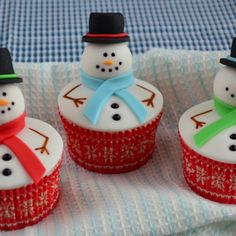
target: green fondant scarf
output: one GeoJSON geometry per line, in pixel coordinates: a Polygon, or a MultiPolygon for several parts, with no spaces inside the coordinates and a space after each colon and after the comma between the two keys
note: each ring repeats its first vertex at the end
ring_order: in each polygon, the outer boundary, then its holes
{"type": "Polygon", "coordinates": [[[233,106],[226,103],[217,97],[215,95],[214,99],[214,103],[215,109],[218,114],[222,116],[222,118],[220,118],[214,122],[206,126],[193,136],[194,141],[197,147],[201,147],[205,144],[211,139],[219,133],[228,128],[234,125],[236,125],[236,107],[233,106]]]}

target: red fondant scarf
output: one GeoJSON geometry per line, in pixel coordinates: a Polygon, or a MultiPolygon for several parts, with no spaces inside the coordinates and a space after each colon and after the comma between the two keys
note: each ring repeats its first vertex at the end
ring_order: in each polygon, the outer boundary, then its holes
{"type": "Polygon", "coordinates": [[[21,140],[16,136],[25,126],[25,113],[21,115],[21,116],[14,120],[2,125],[0,125],[0,144],[3,144],[9,147],[9,149],[13,152],[24,168],[25,170],[34,181],[37,184],[40,180],[45,172],[46,169],[38,159],[31,149],[21,140]]]}

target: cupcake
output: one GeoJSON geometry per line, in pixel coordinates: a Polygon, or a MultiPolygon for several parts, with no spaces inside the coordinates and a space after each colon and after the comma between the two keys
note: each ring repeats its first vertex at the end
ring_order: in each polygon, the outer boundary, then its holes
{"type": "Polygon", "coordinates": [[[13,230],[37,223],[49,214],[58,201],[59,195],[59,171],[63,147],[62,139],[55,129],[46,123],[36,119],[26,117],[24,97],[21,91],[15,84],[22,82],[22,78],[18,77],[14,72],[9,51],[5,48],[1,48],[0,51],[0,230],[13,230]]]}
{"type": "Polygon", "coordinates": [[[234,38],[232,44],[231,55],[226,58],[219,59],[223,65],[215,77],[213,89],[214,94],[213,99],[199,104],[191,108],[184,113],[180,119],[179,124],[179,135],[183,151],[183,166],[184,176],[190,188],[198,194],[208,199],[223,203],[236,204],[236,38],[234,38]]]}
{"type": "Polygon", "coordinates": [[[132,56],[127,44],[129,38],[128,34],[124,32],[124,18],[122,14],[118,13],[91,13],[89,21],[89,32],[83,37],[83,41],[87,43],[81,58],[80,66],[80,74],[76,80],[72,81],[63,88],[59,95],[58,102],[60,115],[67,135],[67,141],[69,153],[72,159],[81,166],[89,170],[102,173],[120,173],[133,170],[145,164],[151,156],[154,149],[156,130],[162,114],[163,102],[163,98],[161,94],[155,87],[148,83],[135,78],[132,69],[132,56]]]}

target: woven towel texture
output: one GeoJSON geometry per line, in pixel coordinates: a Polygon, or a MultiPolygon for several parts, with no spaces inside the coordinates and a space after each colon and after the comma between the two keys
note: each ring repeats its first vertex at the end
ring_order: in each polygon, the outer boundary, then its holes
{"type": "MultiPolygon", "coordinates": [[[[136,76],[153,84],[163,93],[165,103],[164,108],[164,115],[158,130],[157,143],[153,157],[145,166],[138,170],[130,173],[118,175],[103,175],[89,172],[77,166],[68,156],[66,147],[61,175],[61,198],[58,206],[49,217],[37,225],[15,232],[10,232],[3,235],[33,235],[83,235],[161,235],[165,234],[173,235],[179,233],[183,235],[232,235],[235,229],[236,207],[215,203],[204,199],[191,192],[183,179],[180,146],[177,134],[177,123],[180,116],[185,110],[193,105],[210,98],[212,93],[212,81],[219,68],[218,59],[229,52],[211,52],[177,51],[153,49],[145,54],[134,57],[134,68],[136,76]]],[[[63,86],[73,79],[78,78],[79,70],[79,65],[75,63],[54,63],[48,64],[44,63],[26,64],[15,64],[16,71],[24,77],[23,89],[27,104],[28,115],[41,119],[52,124],[61,134],[65,143],[64,131],[58,117],[56,97],[63,86]]]]}

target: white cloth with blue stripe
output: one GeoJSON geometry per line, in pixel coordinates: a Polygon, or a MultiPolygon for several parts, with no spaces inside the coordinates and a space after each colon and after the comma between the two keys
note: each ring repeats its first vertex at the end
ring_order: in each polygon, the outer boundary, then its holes
{"type": "MultiPolygon", "coordinates": [[[[212,93],[212,81],[219,67],[218,61],[221,56],[226,56],[228,52],[173,51],[154,49],[145,54],[134,57],[134,71],[137,78],[150,82],[162,92],[165,101],[164,114],[158,130],[157,147],[151,160],[141,169],[126,174],[114,175],[103,175],[90,172],[76,165],[69,157],[66,148],[61,175],[61,196],[59,204],[52,214],[39,224],[14,232],[3,233],[5,235],[26,236],[41,235],[47,236],[94,235],[172,235],[176,234],[185,235],[234,235],[236,228],[236,206],[215,203],[204,199],[198,196],[189,189],[183,178],[182,170],[181,151],[177,133],[177,123],[180,116],[185,110],[193,105],[210,98],[212,93]]],[[[70,81],[78,77],[79,73],[79,65],[75,63],[24,64],[15,64],[16,71],[25,78],[22,86],[26,100],[28,115],[38,118],[52,124],[63,136],[65,143],[65,137],[62,126],[59,120],[56,101],[59,91],[70,81]]]]}

